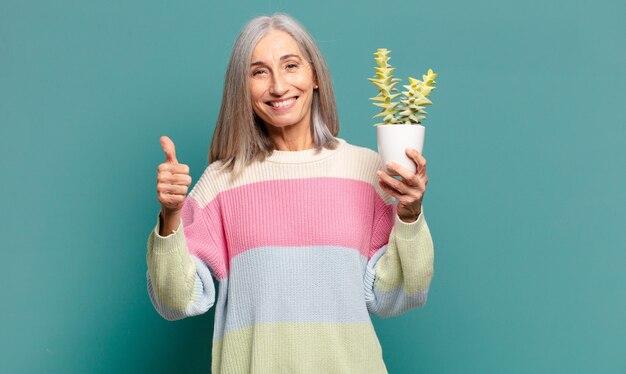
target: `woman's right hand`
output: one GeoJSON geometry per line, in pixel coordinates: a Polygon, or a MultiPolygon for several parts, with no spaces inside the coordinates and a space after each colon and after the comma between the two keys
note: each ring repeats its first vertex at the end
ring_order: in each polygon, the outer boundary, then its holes
{"type": "Polygon", "coordinates": [[[170,138],[166,136],[161,136],[160,142],[166,157],[166,161],[158,166],[157,181],[157,187],[158,199],[161,204],[162,210],[162,214],[166,216],[176,216],[181,211],[190,185],[192,180],[189,174],[189,167],[185,164],[179,164],[176,158],[174,144],[170,138]]]}

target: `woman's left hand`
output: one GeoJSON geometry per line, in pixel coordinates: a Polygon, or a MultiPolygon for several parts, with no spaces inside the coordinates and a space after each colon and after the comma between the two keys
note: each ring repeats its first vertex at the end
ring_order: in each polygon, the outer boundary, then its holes
{"type": "Polygon", "coordinates": [[[414,222],[418,217],[421,212],[421,207],[423,198],[428,180],[426,173],[426,159],[416,150],[411,148],[407,148],[406,153],[416,164],[416,173],[414,174],[405,168],[395,163],[388,163],[387,168],[396,172],[402,177],[402,181],[398,180],[383,170],[377,172],[381,188],[398,200],[397,209],[397,213],[401,220],[408,223],[414,222]]]}

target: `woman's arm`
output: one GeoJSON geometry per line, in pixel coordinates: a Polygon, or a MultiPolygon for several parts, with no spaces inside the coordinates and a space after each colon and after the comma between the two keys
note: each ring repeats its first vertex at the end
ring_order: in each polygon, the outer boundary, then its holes
{"type": "Polygon", "coordinates": [[[431,279],[433,275],[434,251],[433,241],[422,210],[422,203],[428,180],[426,173],[426,159],[416,150],[407,148],[406,153],[414,162],[416,166],[414,173],[399,165],[393,163],[387,164],[387,169],[394,171],[402,177],[399,181],[382,170],[382,160],[377,156],[378,184],[382,190],[381,199],[376,201],[370,253],[365,276],[365,292],[368,309],[373,313],[382,317],[388,317],[400,314],[414,308],[423,306],[426,302],[431,279]]]}
{"type": "Polygon", "coordinates": [[[383,318],[395,316],[425,305],[433,273],[434,257],[434,247],[431,235],[422,210],[416,221],[409,223],[402,221],[396,212],[395,203],[386,208],[375,227],[373,237],[374,252],[368,262],[364,280],[367,309],[372,313],[383,318]],[[385,233],[390,233],[385,240],[385,233]]]}
{"type": "MultiPolygon", "coordinates": [[[[209,266],[199,258],[190,254],[188,247],[188,242],[192,242],[198,246],[213,247],[213,242],[205,242],[206,235],[199,234],[207,230],[200,214],[185,214],[186,220],[181,218],[182,212],[178,218],[179,224],[174,231],[164,237],[159,233],[168,231],[162,229],[161,214],[157,217],[157,222],[148,239],[146,260],[147,264],[147,286],[150,298],[154,307],[163,318],[172,321],[203,314],[215,304],[215,288],[212,274],[209,266]],[[186,230],[189,237],[184,236],[186,230]]],[[[188,196],[185,202],[185,210],[197,210],[197,205],[192,203],[193,198],[188,196]]]]}

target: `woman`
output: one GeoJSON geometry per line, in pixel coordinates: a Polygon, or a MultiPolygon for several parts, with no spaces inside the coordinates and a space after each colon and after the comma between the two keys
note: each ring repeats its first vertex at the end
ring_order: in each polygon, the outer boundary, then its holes
{"type": "Polygon", "coordinates": [[[286,14],[257,17],[245,26],[234,45],[225,80],[223,101],[210,149],[209,165],[187,197],[190,169],[176,160],[174,144],[165,136],[160,139],[167,159],[158,168],[157,190],[162,209],[148,240],[147,265],[147,286],[153,306],[167,321],[200,315],[215,305],[212,373],[387,373],[381,350],[369,313],[382,317],[394,316],[425,304],[433,271],[433,244],[421,205],[427,182],[425,159],[415,150],[406,151],[418,166],[415,175],[400,166],[390,166],[403,177],[399,181],[383,171],[379,155],[368,148],[354,146],[337,137],[338,123],[330,75],[320,51],[303,27],[286,14]],[[214,279],[219,286],[216,300],[214,279]]]}

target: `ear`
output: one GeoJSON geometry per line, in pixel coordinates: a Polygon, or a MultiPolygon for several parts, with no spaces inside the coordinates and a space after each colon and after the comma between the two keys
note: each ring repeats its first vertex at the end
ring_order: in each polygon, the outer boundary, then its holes
{"type": "Polygon", "coordinates": [[[312,72],[313,78],[314,87],[318,87],[318,79],[316,70],[313,68],[312,72]]]}

